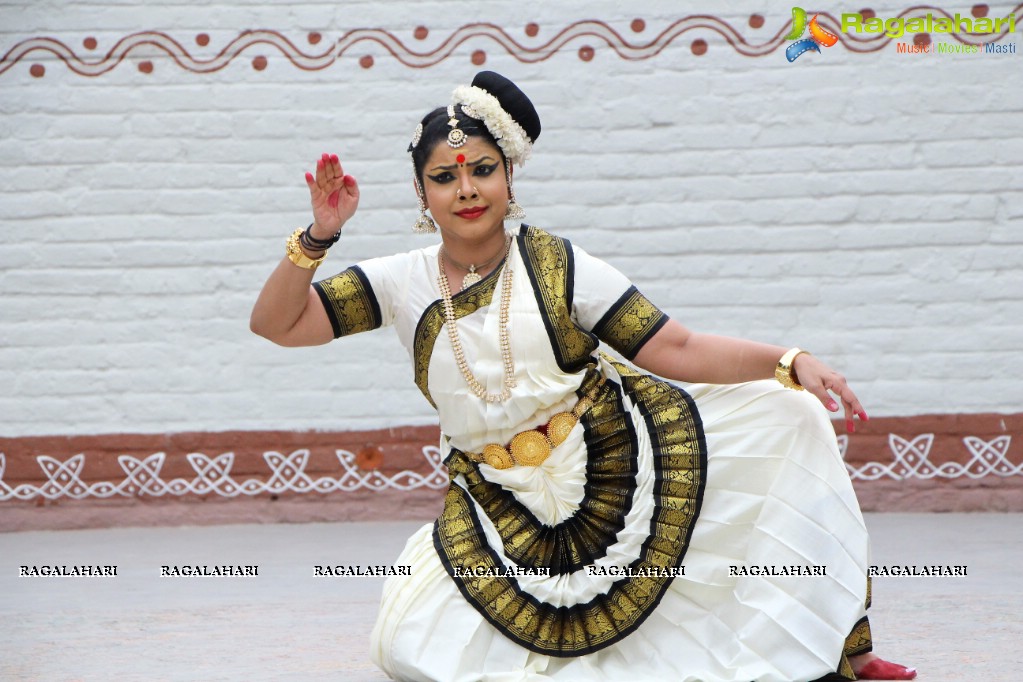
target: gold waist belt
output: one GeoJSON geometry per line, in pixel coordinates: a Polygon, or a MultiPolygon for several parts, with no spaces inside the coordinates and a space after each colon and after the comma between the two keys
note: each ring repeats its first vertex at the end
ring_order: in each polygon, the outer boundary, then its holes
{"type": "Polygon", "coordinates": [[[553,448],[563,443],[584,413],[592,406],[598,392],[607,379],[601,377],[577,403],[571,411],[556,413],[546,424],[516,434],[507,445],[493,443],[486,445],[480,453],[466,453],[469,459],[478,463],[485,463],[497,469],[506,469],[515,465],[524,466],[539,466],[548,458],[553,448]]]}

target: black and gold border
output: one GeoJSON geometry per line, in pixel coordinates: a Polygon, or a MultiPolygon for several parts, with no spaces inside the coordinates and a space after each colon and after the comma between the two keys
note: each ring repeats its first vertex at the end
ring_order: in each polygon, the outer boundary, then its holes
{"type": "Polygon", "coordinates": [[[854,626],[846,640],[844,647],[843,652],[846,657],[852,657],[872,651],[872,635],[868,617],[864,616],[854,626]]]}
{"type": "Polygon", "coordinates": [[[368,279],[362,269],[357,266],[352,266],[336,275],[312,284],[322,302],[332,326],[335,338],[379,328],[382,323],[380,307],[368,279]]]}
{"type": "Polygon", "coordinates": [[[598,338],[575,324],[571,317],[574,276],[574,258],[570,242],[552,235],[536,227],[523,225],[517,238],[524,263],[539,305],[541,315],[559,366],[564,372],[573,373],[583,369],[599,345],[598,338]]]}
{"type": "Polygon", "coordinates": [[[594,334],[629,360],[632,360],[649,339],[670,319],[642,294],[633,285],[618,299],[592,329],[594,334]]]}
{"type": "MultiPolygon", "coordinates": [[[[656,607],[674,578],[663,576],[633,575],[614,581],[608,591],[585,603],[557,607],[540,601],[524,591],[514,577],[502,574],[505,566],[497,552],[488,545],[471,493],[453,481],[447,493],[443,512],[434,524],[433,543],[445,568],[468,603],[505,636],[533,652],[560,657],[585,655],[612,645],[635,631],[656,607]]],[[[704,492],[707,450],[702,425],[692,399],[684,391],[666,383],[622,368],[624,389],[640,410],[651,436],[655,476],[654,507],[650,530],[639,557],[627,567],[635,572],[681,567],[698,516],[704,492]]],[[[449,460],[451,477],[469,472],[466,459],[457,457],[449,460]]],[[[499,518],[495,525],[500,529],[503,519],[499,518]]]]}
{"type": "Polygon", "coordinates": [[[483,477],[478,465],[454,448],[446,461],[448,468],[463,473],[467,489],[501,536],[506,556],[520,566],[547,569],[552,576],[576,571],[604,556],[617,539],[617,534],[625,527],[625,519],[632,507],[638,469],[638,442],[632,423],[625,416],[620,386],[608,381],[596,397],[594,404],[583,416],[584,438],[587,450],[586,481],[580,506],[571,517],[554,526],[545,525],[509,491],[483,477]]]}

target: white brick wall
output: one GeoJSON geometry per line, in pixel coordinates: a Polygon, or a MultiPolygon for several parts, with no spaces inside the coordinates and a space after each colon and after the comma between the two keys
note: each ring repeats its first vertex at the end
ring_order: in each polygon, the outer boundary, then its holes
{"type": "MultiPolygon", "coordinates": [[[[489,67],[520,82],[541,112],[544,131],[530,163],[517,174],[516,194],[534,223],[562,234],[623,269],[665,310],[695,329],[808,347],[847,373],[873,416],[1020,411],[1023,401],[1019,365],[1023,336],[1023,56],[896,55],[894,45],[862,55],[839,46],[786,63],[781,47],[762,57],[741,56],[711,29],[687,31],[650,59],[624,60],[596,36],[576,38],[544,62],[522,63],[487,37],[471,39],[441,63],[421,70],[404,66],[379,44],[363,41],[324,71],[300,71],[273,46],[256,44],[215,74],[192,73],[152,46],[136,48],[119,66],[97,77],[78,76],[50,52],[34,51],[0,74],[0,436],[250,429],[357,429],[432,422],[431,411],[412,383],[409,362],[390,331],[375,332],[317,349],[280,349],[248,333],[248,314],[262,282],[282,254],[285,235],[309,219],[303,174],[321,151],[337,151],[363,187],[362,208],[323,270],[431,241],[408,231],[415,216],[406,145],[416,121],[476,71],[468,56],[485,49],[489,67]],[[708,54],[694,57],[689,44],[699,37],[709,42],[708,54]],[[576,54],[584,44],[597,49],[590,63],[576,54]],[[265,71],[251,67],[257,54],[269,58],[265,71]],[[358,66],[364,54],[376,59],[370,70],[358,66]],[[45,66],[44,78],[30,76],[32,64],[45,66]],[[153,62],[151,75],[137,70],[142,60],[153,62]]],[[[685,14],[666,0],[622,13],[617,2],[254,2],[214,5],[185,0],[163,8],[124,1],[0,3],[0,56],[27,39],[47,37],[61,41],[89,62],[99,62],[117,41],[136,31],[163,31],[196,58],[211,59],[246,28],[279,31],[307,54],[321,54],[350,29],[383,28],[419,52],[430,52],[463,25],[481,20],[503,28],[527,49],[542,45],[574,21],[604,20],[634,45],[647,42],[685,14]],[[420,23],[431,30],[425,41],[411,37],[420,23]],[[642,34],[629,29],[636,16],[647,22],[642,34]],[[528,38],[522,28],[534,20],[540,35],[528,38]],[[321,32],[322,43],[309,45],[309,31],[321,32]]],[[[787,26],[789,7],[734,0],[687,10],[720,17],[753,44],[763,43],[787,26]],[[766,17],[761,30],[746,23],[754,11],[766,17]]],[[[896,15],[907,6],[885,2],[878,15],[896,15]]],[[[990,16],[1005,16],[1012,7],[992,4],[990,16]]]]}

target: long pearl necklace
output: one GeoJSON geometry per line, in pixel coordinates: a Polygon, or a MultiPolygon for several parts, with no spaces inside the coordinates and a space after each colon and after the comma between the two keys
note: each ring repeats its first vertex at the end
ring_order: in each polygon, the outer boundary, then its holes
{"type": "Polygon", "coordinates": [[[489,393],[472,372],[465,357],[458,332],[449,282],[445,270],[443,247],[438,252],[438,262],[439,268],[438,283],[442,297],[445,325],[448,331],[449,338],[458,367],[472,393],[488,403],[504,402],[509,399],[512,390],[516,385],[515,372],[508,333],[508,326],[513,277],[513,273],[509,257],[511,242],[509,237],[505,252],[506,259],[499,314],[499,340],[503,365],[503,388],[500,394],[489,393]]]}

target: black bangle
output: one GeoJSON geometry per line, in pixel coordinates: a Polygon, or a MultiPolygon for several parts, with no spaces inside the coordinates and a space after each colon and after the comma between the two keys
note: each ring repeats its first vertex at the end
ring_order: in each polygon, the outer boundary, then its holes
{"type": "Polygon", "coordinates": [[[308,252],[326,252],[326,249],[314,245],[308,242],[303,232],[299,236],[298,241],[302,248],[303,249],[308,252]]]}
{"type": "Polygon", "coordinates": [[[311,223],[302,234],[300,237],[300,242],[311,250],[326,250],[333,246],[340,238],[341,228],[329,239],[323,240],[313,237],[310,232],[311,228],[314,223],[311,223]]]}

